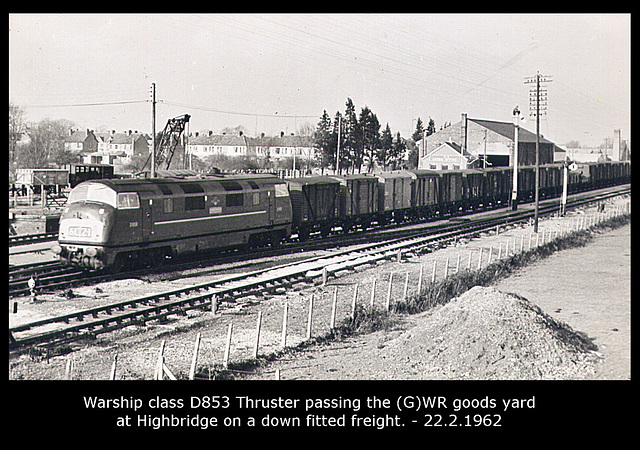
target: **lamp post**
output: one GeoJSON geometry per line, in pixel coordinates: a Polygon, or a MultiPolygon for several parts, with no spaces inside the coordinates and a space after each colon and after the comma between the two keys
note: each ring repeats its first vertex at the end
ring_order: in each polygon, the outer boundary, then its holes
{"type": "Polygon", "coordinates": [[[513,164],[513,184],[511,201],[512,209],[513,211],[517,210],[517,203],[518,181],[518,150],[519,128],[520,112],[518,106],[516,106],[513,111],[514,119],[515,120],[514,127],[514,141],[513,164]]]}

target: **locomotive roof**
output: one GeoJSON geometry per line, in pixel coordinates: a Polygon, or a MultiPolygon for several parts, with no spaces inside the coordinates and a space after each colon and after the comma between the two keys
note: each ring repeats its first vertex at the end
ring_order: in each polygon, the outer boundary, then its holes
{"type": "Polygon", "coordinates": [[[177,177],[155,178],[151,179],[147,178],[102,179],[90,180],[86,182],[105,184],[117,192],[122,192],[133,189],[140,189],[146,186],[149,187],[165,184],[201,184],[205,185],[225,181],[247,181],[275,183],[280,183],[285,182],[274,175],[244,174],[234,174],[232,175],[216,175],[189,177],[177,177]]]}

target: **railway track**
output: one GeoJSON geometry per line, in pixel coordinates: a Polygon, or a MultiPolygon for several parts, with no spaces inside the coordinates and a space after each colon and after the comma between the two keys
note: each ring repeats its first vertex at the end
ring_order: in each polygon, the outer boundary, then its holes
{"type": "MultiPolygon", "coordinates": [[[[243,249],[215,254],[211,253],[185,259],[179,258],[159,268],[146,268],[115,274],[100,272],[86,272],[54,262],[10,267],[9,278],[9,298],[30,294],[28,281],[32,276],[37,277],[37,288],[39,293],[60,291],[74,287],[131,277],[139,277],[189,269],[193,268],[195,262],[208,266],[232,262],[244,258],[256,259],[273,257],[305,251],[323,250],[342,246],[376,242],[395,238],[418,236],[438,230],[445,231],[457,225],[453,224],[437,225],[434,221],[420,225],[417,229],[411,224],[401,227],[392,226],[364,232],[351,233],[347,235],[337,235],[324,239],[313,239],[303,242],[291,241],[277,248],[243,249]]],[[[569,200],[568,207],[576,207],[628,192],[631,188],[615,188],[595,196],[591,193],[576,194],[569,200]]],[[[541,202],[540,214],[552,213],[557,207],[557,199],[551,199],[541,202]]],[[[506,212],[507,220],[526,220],[525,213],[522,209],[518,212],[506,212]]],[[[457,216],[448,218],[450,222],[469,221],[469,216],[457,216]]],[[[486,211],[487,213],[503,213],[500,209],[486,211]]]]}
{"type": "MultiPolygon", "coordinates": [[[[259,295],[279,289],[286,289],[297,283],[315,283],[319,279],[325,280],[337,272],[353,270],[360,266],[376,263],[386,259],[397,258],[400,254],[428,252],[453,240],[473,236],[501,225],[528,220],[533,214],[532,210],[509,213],[506,219],[502,216],[486,218],[469,222],[459,222],[434,233],[424,232],[363,245],[355,250],[336,250],[327,255],[317,256],[299,261],[240,274],[226,276],[214,281],[79,311],[18,326],[9,329],[9,347],[11,352],[19,352],[29,348],[50,348],[84,339],[94,338],[99,334],[134,325],[139,325],[151,320],[161,320],[170,315],[183,314],[192,309],[206,309],[216,311],[236,302],[249,295],[259,295]]],[[[541,215],[557,209],[557,205],[549,204],[540,208],[541,215]]],[[[600,196],[595,200],[591,198],[580,200],[580,204],[601,201],[604,197],[600,196]]]]}
{"type": "Polygon", "coordinates": [[[9,235],[9,247],[28,244],[42,242],[52,241],[56,240],[58,236],[58,232],[51,232],[47,233],[42,233],[26,235],[9,235]]]}

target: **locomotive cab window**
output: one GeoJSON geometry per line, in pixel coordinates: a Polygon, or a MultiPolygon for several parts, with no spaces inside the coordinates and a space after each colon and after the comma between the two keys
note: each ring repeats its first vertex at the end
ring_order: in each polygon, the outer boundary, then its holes
{"type": "Polygon", "coordinates": [[[117,209],[135,209],[140,207],[139,198],[137,193],[119,193],[117,197],[117,209]]]}

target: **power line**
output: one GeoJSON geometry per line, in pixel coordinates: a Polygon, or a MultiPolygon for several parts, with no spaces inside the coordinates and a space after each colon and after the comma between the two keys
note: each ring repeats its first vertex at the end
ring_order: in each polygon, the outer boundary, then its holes
{"type": "Polygon", "coordinates": [[[295,114],[291,115],[281,114],[272,114],[256,113],[221,110],[191,105],[175,102],[163,100],[158,100],[159,103],[163,103],[169,105],[176,106],[198,110],[204,111],[224,114],[245,116],[254,117],[289,118],[287,119],[298,118],[319,118],[321,115],[301,115],[295,114]]]}
{"type": "Polygon", "coordinates": [[[150,100],[133,100],[129,101],[122,101],[104,102],[88,103],[66,104],[37,105],[24,105],[25,108],[44,108],[67,107],[76,107],[99,106],[116,105],[125,104],[146,103],[150,100]]]}

